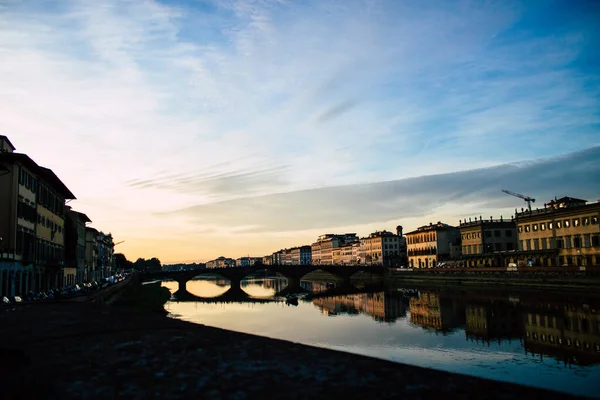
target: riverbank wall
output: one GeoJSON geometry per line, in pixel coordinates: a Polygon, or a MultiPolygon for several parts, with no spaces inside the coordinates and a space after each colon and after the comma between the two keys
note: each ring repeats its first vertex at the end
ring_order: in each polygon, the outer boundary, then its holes
{"type": "Polygon", "coordinates": [[[96,302],[77,302],[32,305],[4,311],[0,316],[2,369],[0,376],[0,397],[8,399],[34,398],[39,399],[103,399],[108,398],[147,399],[151,398],[170,399],[202,398],[213,399],[243,399],[266,398],[302,399],[340,398],[351,399],[375,396],[382,399],[401,398],[525,398],[566,399],[575,397],[555,392],[395,363],[382,360],[214,328],[169,318],[160,309],[166,295],[159,284],[139,286],[124,293],[121,299],[110,306],[96,302]]]}
{"type": "Polygon", "coordinates": [[[509,272],[505,271],[450,271],[440,270],[418,271],[406,271],[388,270],[383,278],[387,284],[403,285],[412,287],[433,286],[455,286],[502,287],[520,289],[546,289],[567,291],[598,291],[600,287],[600,276],[594,273],[576,271],[572,272],[538,271],[509,272]]]}

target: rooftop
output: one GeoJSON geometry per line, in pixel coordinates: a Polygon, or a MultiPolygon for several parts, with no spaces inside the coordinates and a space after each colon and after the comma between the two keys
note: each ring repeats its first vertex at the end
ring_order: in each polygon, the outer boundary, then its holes
{"type": "Polygon", "coordinates": [[[406,235],[414,234],[423,232],[434,231],[440,231],[454,228],[455,229],[457,228],[439,221],[435,224],[431,223],[427,225],[422,226],[411,232],[406,233],[406,235]]]}

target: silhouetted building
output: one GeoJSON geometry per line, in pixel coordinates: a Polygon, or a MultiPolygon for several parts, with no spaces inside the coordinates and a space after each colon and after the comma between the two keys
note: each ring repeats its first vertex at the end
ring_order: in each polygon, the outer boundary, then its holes
{"type": "Polygon", "coordinates": [[[16,153],[15,148],[6,136],[0,135],[0,216],[0,294],[10,296],[22,294],[32,290],[37,291],[62,285],[64,271],[64,256],[65,200],[76,198],[51,169],[40,166],[25,154],[16,153]]]}
{"type": "Polygon", "coordinates": [[[462,257],[467,267],[479,267],[483,266],[496,267],[508,266],[508,260],[505,256],[517,250],[517,230],[515,221],[505,221],[503,218],[495,220],[491,218],[485,221],[480,215],[479,219],[475,218],[474,221],[460,221],[460,227],[462,250],[462,257]]]}

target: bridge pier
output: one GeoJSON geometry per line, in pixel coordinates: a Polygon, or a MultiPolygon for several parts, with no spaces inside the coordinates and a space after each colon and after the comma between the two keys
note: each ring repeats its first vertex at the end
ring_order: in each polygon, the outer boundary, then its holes
{"type": "Polygon", "coordinates": [[[187,280],[178,280],[178,291],[182,293],[185,292],[187,292],[187,280]]]}

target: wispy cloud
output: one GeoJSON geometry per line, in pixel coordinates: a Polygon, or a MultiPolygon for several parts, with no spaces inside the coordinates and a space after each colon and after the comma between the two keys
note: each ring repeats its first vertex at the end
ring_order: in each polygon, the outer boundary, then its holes
{"type": "MultiPolygon", "coordinates": [[[[107,222],[135,216],[150,228],[151,213],[244,197],[377,182],[485,167],[586,149],[600,145],[600,63],[596,49],[600,47],[595,7],[566,3],[427,1],[211,1],[193,2],[105,0],[98,4],[83,0],[56,2],[22,2],[10,0],[0,3],[0,131],[42,165],[50,166],[78,195],[80,205],[102,229],[133,233],[131,226],[107,222]]],[[[326,217],[304,217],[308,225],[321,226],[326,217]]]]}

